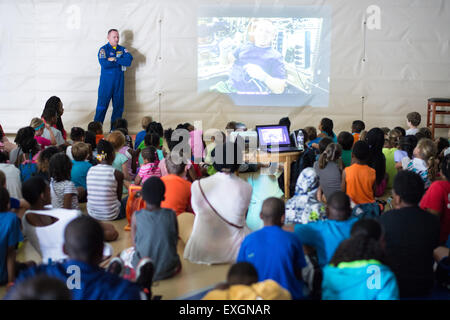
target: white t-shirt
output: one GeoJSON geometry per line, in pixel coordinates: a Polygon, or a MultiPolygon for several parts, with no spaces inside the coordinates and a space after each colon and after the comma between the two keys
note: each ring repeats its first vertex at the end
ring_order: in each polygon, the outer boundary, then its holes
{"type": "Polygon", "coordinates": [[[191,187],[191,201],[193,210],[196,214],[192,232],[184,251],[184,258],[194,263],[212,264],[221,263],[232,263],[236,261],[240,246],[246,235],[248,235],[251,231],[246,224],[246,219],[245,215],[250,203],[252,192],[252,188],[250,184],[233,174],[227,174],[219,172],[211,176],[200,180],[196,180],[191,187]],[[207,198],[207,201],[204,197],[201,191],[202,190],[207,198]],[[213,211],[210,204],[215,207],[213,211]]]}
{"type": "Polygon", "coordinates": [[[19,169],[12,164],[4,163],[0,163],[0,170],[3,171],[6,177],[6,187],[11,197],[18,199],[22,198],[21,186],[20,171],[19,169]]]}
{"type": "MultiPolygon", "coordinates": [[[[82,212],[78,210],[72,210],[60,208],[58,209],[50,209],[48,210],[27,210],[22,219],[23,233],[42,258],[43,263],[48,263],[49,261],[56,262],[68,258],[66,254],[63,252],[64,236],[64,231],[67,225],[75,218],[82,216],[82,212]],[[25,217],[31,213],[57,218],[57,221],[50,225],[37,227],[30,224],[25,217]]],[[[105,256],[110,256],[113,254],[113,250],[111,246],[105,243],[103,254],[105,256]]]]}

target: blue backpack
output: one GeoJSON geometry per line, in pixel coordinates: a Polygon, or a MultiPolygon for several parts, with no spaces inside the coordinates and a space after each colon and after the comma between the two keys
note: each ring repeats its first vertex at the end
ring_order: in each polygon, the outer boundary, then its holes
{"type": "Polygon", "coordinates": [[[30,152],[30,159],[25,161],[19,165],[20,174],[21,180],[22,183],[26,181],[30,178],[36,173],[37,173],[38,167],[37,169],[37,164],[32,162],[32,156],[30,152]]]}

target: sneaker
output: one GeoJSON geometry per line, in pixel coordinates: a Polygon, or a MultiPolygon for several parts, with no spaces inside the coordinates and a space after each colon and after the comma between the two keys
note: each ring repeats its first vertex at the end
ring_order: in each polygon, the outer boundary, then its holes
{"type": "Polygon", "coordinates": [[[122,261],[119,257],[116,257],[112,259],[108,265],[106,271],[110,273],[116,274],[117,276],[121,277],[124,270],[124,265],[122,261]]]}
{"type": "Polygon", "coordinates": [[[152,260],[149,258],[145,258],[141,259],[136,268],[136,283],[140,285],[143,289],[145,293],[151,297],[151,288],[153,280],[154,270],[154,266],[152,260]]]}

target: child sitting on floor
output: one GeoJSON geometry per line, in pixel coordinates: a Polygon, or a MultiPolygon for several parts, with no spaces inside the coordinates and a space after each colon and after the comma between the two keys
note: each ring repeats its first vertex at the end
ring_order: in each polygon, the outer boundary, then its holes
{"type": "Polygon", "coordinates": [[[78,198],[78,192],[74,184],[71,180],[71,176],[72,162],[65,154],[59,153],[52,156],[49,165],[49,171],[51,179],[50,183],[51,197],[52,208],[79,209],[78,198]]]}
{"type": "Polygon", "coordinates": [[[412,171],[420,175],[425,184],[425,189],[429,188],[435,176],[435,159],[437,151],[437,147],[436,146],[431,139],[423,138],[418,143],[413,153],[413,159],[405,158],[402,159],[402,166],[404,170],[412,171]]]}
{"type": "Polygon", "coordinates": [[[145,209],[135,212],[132,218],[131,227],[133,247],[126,249],[120,254],[120,258],[126,267],[136,270],[142,260],[152,259],[154,267],[153,281],[165,279],[173,276],[181,270],[181,264],[179,256],[177,252],[178,230],[178,225],[175,212],[169,209],[161,208],[159,204],[164,200],[165,188],[164,184],[159,177],[150,177],[144,184],[142,190],[142,195],[146,205],[145,209]]]}
{"type": "Polygon", "coordinates": [[[352,166],[345,168],[342,177],[342,191],[346,192],[354,204],[362,204],[375,202],[374,192],[375,188],[375,181],[376,177],[375,170],[367,165],[366,163],[369,156],[369,147],[365,141],[357,141],[353,147],[352,160],[352,166]]]}
{"type": "Polygon", "coordinates": [[[72,152],[72,148],[73,144],[77,143],[78,142],[83,142],[85,138],[85,130],[79,127],[73,127],[71,130],[70,137],[72,141],[72,145],[70,146],[68,146],[66,150],[66,154],[73,162],[74,158],[72,152]]]}
{"type": "Polygon", "coordinates": [[[152,176],[161,177],[161,171],[159,167],[158,168],[159,163],[158,156],[156,150],[156,148],[151,146],[146,148],[142,150],[141,154],[144,162],[140,168],[138,174],[135,179],[135,185],[142,185],[146,180],[152,176]]]}

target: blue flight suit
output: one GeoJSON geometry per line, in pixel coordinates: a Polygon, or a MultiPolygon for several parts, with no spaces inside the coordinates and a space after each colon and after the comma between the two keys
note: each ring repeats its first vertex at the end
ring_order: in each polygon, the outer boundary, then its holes
{"type": "Polygon", "coordinates": [[[111,98],[113,103],[113,110],[111,118],[111,125],[117,118],[121,118],[124,108],[124,75],[125,67],[129,67],[133,59],[132,55],[123,47],[118,44],[115,50],[108,42],[107,44],[101,47],[98,53],[98,59],[101,66],[101,71],[100,82],[98,92],[98,100],[94,120],[103,123],[111,98]],[[107,60],[112,57],[116,57],[116,61],[109,61],[107,60]]]}

